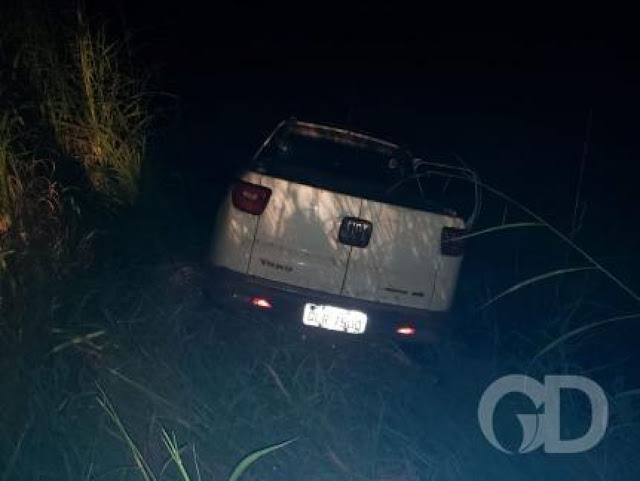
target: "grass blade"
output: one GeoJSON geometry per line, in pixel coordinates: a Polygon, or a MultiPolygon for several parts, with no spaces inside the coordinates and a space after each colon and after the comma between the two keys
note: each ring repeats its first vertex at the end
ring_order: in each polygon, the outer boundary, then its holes
{"type": "Polygon", "coordinates": [[[640,297],[637,293],[592,256],[577,244],[568,236],[564,234],[557,228],[552,225],[526,206],[509,195],[490,185],[475,179],[472,180],[464,176],[433,171],[429,174],[455,178],[474,183],[478,186],[511,204],[517,207],[532,218],[543,225],[553,234],[570,247],[590,263],[600,272],[606,276],[620,288],[636,301],[640,303],[640,297]]]}
{"type": "Polygon", "coordinates": [[[105,411],[117,427],[127,444],[132,454],[136,465],[140,471],[144,481],[156,481],[154,474],[136,445],[129,435],[126,429],[122,423],[114,407],[108,398],[105,392],[99,384],[98,389],[100,393],[100,397],[98,399],[99,404],[105,411]]]}
{"type": "Polygon", "coordinates": [[[640,313],[618,316],[617,316],[602,320],[593,322],[570,331],[559,337],[545,347],[532,358],[530,365],[534,363],[542,356],[567,340],[580,334],[588,330],[609,324],[625,320],[640,318],[640,313]]]}
{"type": "Polygon", "coordinates": [[[479,310],[482,310],[501,298],[531,284],[557,276],[575,272],[591,270],[597,270],[597,267],[590,267],[569,268],[561,269],[545,273],[523,281],[511,287],[492,298],[479,307],[479,310]]]}
{"type": "Polygon", "coordinates": [[[269,446],[263,449],[254,452],[244,457],[234,469],[228,481],[237,481],[252,464],[262,457],[271,452],[282,448],[295,441],[298,438],[293,438],[283,442],[269,446]]]}
{"type": "Polygon", "coordinates": [[[183,481],[190,481],[190,477],[187,472],[181,457],[181,450],[178,445],[175,434],[169,435],[163,427],[162,431],[164,444],[170,455],[171,459],[174,463],[178,469],[183,481]]]}
{"type": "Polygon", "coordinates": [[[7,462],[1,477],[0,479],[3,481],[9,480],[15,465],[16,461],[21,453],[24,440],[27,433],[31,429],[31,424],[29,421],[23,430],[7,462]]]}

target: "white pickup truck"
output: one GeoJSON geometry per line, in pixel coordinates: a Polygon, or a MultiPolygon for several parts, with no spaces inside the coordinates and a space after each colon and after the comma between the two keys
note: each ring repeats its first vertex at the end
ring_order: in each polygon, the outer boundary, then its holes
{"type": "Polygon", "coordinates": [[[353,335],[375,334],[427,341],[439,339],[447,328],[446,313],[452,304],[463,254],[463,237],[477,213],[478,200],[474,174],[465,167],[430,163],[412,157],[408,150],[390,142],[340,128],[292,120],[281,123],[258,150],[248,167],[231,187],[217,213],[209,262],[215,275],[212,286],[217,300],[237,302],[280,313],[307,328],[325,329],[353,335]],[[464,202],[471,205],[471,215],[464,217],[454,210],[454,204],[461,199],[451,184],[458,184],[464,202]]]}

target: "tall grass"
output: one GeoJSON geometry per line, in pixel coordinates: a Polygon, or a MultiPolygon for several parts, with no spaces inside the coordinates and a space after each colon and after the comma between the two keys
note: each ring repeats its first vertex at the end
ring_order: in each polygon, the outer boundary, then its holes
{"type": "MultiPolygon", "coordinates": [[[[459,174],[453,174],[446,172],[432,171],[430,174],[474,183],[476,187],[494,196],[502,201],[507,205],[515,207],[535,222],[522,222],[493,226],[459,237],[462,239],[490,234],[505,230],[533,227],[543,227],[555,237],[571,252],[576,254],[586,262],[587,266],[571,267],[565,267],[542,273],[523,280],[493,296],[481,304],[480,309],[484,309],[507,296],[516,293],[529,286],[550,279],[556,279],[576,272],[589,271],[594,271],[599,273],[609,280],[622,292],[633,301],[634,312],[611,317],[561,332],[533,356],[534,361],[568,340],[599,327],[618,322],[625,322],[636,321],[640,316],[637,311],[640,300],[640,294],[628,283],[624,281],[615,273],[578,244],[574,239],[577,230],[577,221],[572,218],[572,230],[568,235],[549,222],[526,205],[498,188],[481,181],[477,177],[468,178],[459,174]]],[[[428,174],[420,174],[409,178],[420,178],[428,174]]]]}
{"type": "Polygon", "coordinates": [[[1,307],[16,303],[28,294],[16,290],[18,285],[38,290],[45,285],[91,263],[94,232],[98,225],[104,226],[103,219],[132,205],[138,196],[140,176],[151,118],[142,76],[122,69],[123,45],[108,39],[106,28],[92,25],[79,8],[70,20],[65,11],[54,11],[44,2],[33,1],[15,7],[0,36],[0,232],[1,307]]]}
{"type": "Polygon", "coordinates": [[[94,188],[109,203],[119,205],[129,205],[134,202],[138,193],[138,186],[150,118],[142,82],[122,71],[119,62],[122,46],[107,40],[104,28],[92,31],[79,14],[78,19],[78,30],[72,34],[68,68],[50,72],[51,77],[64,76],[54,80],[53,89],[46,85],[46,106],[47,114],[61,146],[82,164],[94,188]]]}
{"type": "MultiPolygon", "coordinates": [[[[57,331],[69,332],[71,346],[78,347],[76,324],[69,318],[55,325],[53,320],[71,284],[94,264],[96,231],[113,226],[112,222],[136,201],[151,117],[142,78],[121,68],[122,46],[109,40],[106,29],[92,25],[79,10],[70,22],[63,11],[51,11],[51,6],[36,0],[15,6],[0,35],[0,353],[0,368],[29,372],[40,368],[67,346],[55,347],[57,331]],[[29,370],[24,364],[28,358],[29,370]]],[[[26,379],[14,385],[30,390],[26,379]]],[[[92,340],[80,334],[83,347],[92,340]]]]}
{"type": "MultiPolygon", "coordinates": [[[[163,444],[169,456],[159,474],[155,473],[130,435],[113,405],[102,388],[99,388],[100,394],[98,401],[100,405],[117,428],[125,443],[130,451],[137,469],[143,481],[155,481],[162,478],[170,463],[176,468],[178,476],[182,481],[201,480],[202,478],[195,447],[192,448],[193,476],[189,471],[185,464],[183,452],[185,449],[179,445],[175,433],[169,434],[163,427],[161,431],[163,444]]],[[[238,462],[228,477],[228,481],[238,481],[243,474],[256,462],[261,458],[272,452],[284,448],[296,439],[290,439],[257,450],[246,455],[238,462]]]]}
{"type": "MultiPolygon", "coordinates": [[[[15,207],[15,200],[13,166],[13,157],[10,149],[11,137],[11,123],[9,119],[9,115],[6,111],[0,118],[0,276],[4,277],[8,271],[8,261],[13,252],[13,250],[4,239],[12,225],[14,217],[15,207]]],[[[0,280],[0,309],[2,308],[3,300],[6,295],[7,283],[0,280]]]]}
{"type": "Polygon", "coordinates": [[[11,149],[11,140],[13,136],[13,122],[10,116],[9,112],[2,112],[0,119],[0,236],[7,233],[13,222],[15,207],[16,194],[15,189],[14,158],[11,149]]]}
{"type": "Polygon", "coordinates": [[[113,208],[125,207],[134,203],[138,194],[140,174],[151,120],[148,97],[143,76],[137,72],[125,71],[122,60],[126,52],[124,43],[110,40],[104,26],[94,26],[87,19],[82,10],[78,8],[71,26],[61,27],[53,21],[36,17],[38,22],[25,37],[21,51],[19,65],[26,70],[39,104],[41,113],[52,132],[57,147],[63,155],[72,159],[83,168],[92,188],[106,207],[113,208]]]}

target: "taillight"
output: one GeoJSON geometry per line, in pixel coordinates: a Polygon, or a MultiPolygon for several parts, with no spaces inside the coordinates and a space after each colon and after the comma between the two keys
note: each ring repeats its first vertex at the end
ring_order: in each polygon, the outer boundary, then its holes
{"type": "Polygon", "coordinates": [[[401,326],[396,329],[396,333],[401,335],[404,336],[412,336],[416,334],[416,330],[414,327],[410,326],[401,326]]]}
{"type": "Polygon", "coordinates": [[[462,256],[464,249],[464,236],[468,233],[466,229],[451,227],[443,227],[441,234],[441,246],[440,250],[442,255],[447,256],[462,256]]]}
{"type": "Polygon", "coordinates": [[[238,181],[234,186],[232,190],[232,201],[234,206],[240,210],[255,215],[261,215],[264,211],[269,201],[272,191],[266,187],[242,181],[238,181]]]}
{"type": "Polygon", "coordinates": [[[273,306],[271,302],[267,299],[259,297],[255,297],[251,298],[250,302],[253,306],[266,309],[271,309],[273,306]]]}

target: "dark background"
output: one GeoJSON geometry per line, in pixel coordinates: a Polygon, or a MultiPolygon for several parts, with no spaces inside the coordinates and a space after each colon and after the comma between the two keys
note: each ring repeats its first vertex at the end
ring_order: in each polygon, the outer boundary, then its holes
{"type": "MultiPolygon", "coordinates": [[[[568,11],[534,12],[468,12],[473,23],[462,23],[463,7],[452,15],[408,9],[400,5],[360,6],[302,3],[296,6],[272,5],[252,8],[214,2],[201,4],[190,1],[159,3],[110,0],[86,5],[94,16],[105,19],[115,35],[128,39],[134,63],[151,68],[154,88],[169,94],[168,127],[154,143],[180,178],[189,197],[188,208],[204,220],[211,215],[210,189],[248,158],[279,121],[292,115],[305,120],[341,124],[410,145],[413,151],[424,157],[459,155],[478,171],[483,180],[526,204],[562,231],[570,231],[586,138],[589,138],[579,199],[586,214],[577,240],[606,265],[637,286],[639,231],[636,223],[640,145],[637,133],[640,101],[634,32],[624,24],[624,11],[609,24],[603,12],[568,11]]],[[[503,214],[504,204],[495,204],[484,219],[489,226],[503,214]]],[[[522,219],[514,208],[508,208],[511,220],[522,219]]]]}

